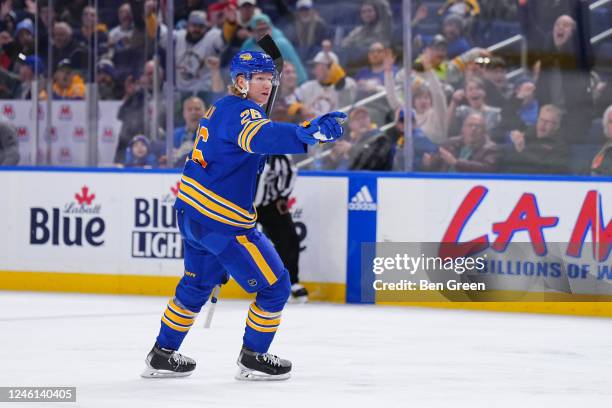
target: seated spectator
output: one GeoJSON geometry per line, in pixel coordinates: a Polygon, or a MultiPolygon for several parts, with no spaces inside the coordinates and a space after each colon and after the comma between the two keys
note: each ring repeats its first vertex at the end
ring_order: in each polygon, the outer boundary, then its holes
{"type": "MultiPolygon", "coordinates": [[[[416,122],[416,113],[413,111],[411,115],[412,121],[413,164],[412,171],[423,171],[423,157],[425,153],[433,154],[438,152],[438,145],[432,142],[418,126],[416,122]]],[[[395,171],[406,171],[404,148],[405,139],[404,134],[404,112],[401,108],[396,111],[396,117],[395,126],[391,128],[387,131],[387,135],[394,145],[393,163],[392,168],[395,171]]]]}
{"type": "Polygon", "coordinates": [[[442,26],[442,34],[447,42],[447,52],[448,58],[452,59],[468,51],[471,47],[468,41],[464,36],[464,21],[462,17],[456,14],[450,14],[444,18],[442,26]]]}
{"type": "MultiPolygon", "coordinates": [[[[181,29],[186,27],[189,16],[193,11],[198,10],[206,10],[208,4],[213,3],[214,7],[215,6],[220,3],[226,3],[227,0],[218,1],[214,2],[210,0],[185,0],[187,1],[176,2],[175,7],[175,12],[174,16],[175,26],[176,29],[181,29]]],[[[211,17],[210,9],[210,5],[207,12],[209,17],[211,17]]],[[[211,24],[215,26],[217,24],[211,24]]]]}
{"type": "MultiPolygon", "coordinates": [[[[19,84],[14,95],[13,95],[15,99],[32,99],[32,89],[33,81],[41,76],[45,68],[41,58],[35,55],[26,56],[21,53],[17,61],[18,61],[18,66],[19,84]]],[[[47,96],[46,92],[39,84],[39,99],[44,100],[47,96]]]]}
{"type": "Polygon", "coordinates": [[[65,22],[56,22],[53,27],[52,36],[53,47],[52,50],[52,59],[51,64],[54,71],[58,68],[59,62],[68,59],[71,63],[74,69],[85,69],[87,66],[87,50],[75,40],[74,41],[72,28],[65,22]]]}
{"type": "Polygon", "coordinates": [[[292,63],[296,69],[299,84],[303,83],[308,79],[306,71],[298,55],[293,46],[280,30],[273,26],[269,17],[264,14],[258,14],[252,18],[249,25],[254,35],[243,43],[241,50],[255,50],[259,49],[256,43],[256,39],[260,38],[267,34],[271,35],[280,50],[284,60],[292,63]]]}
{"type": "MultiPolygon", "coordinates": [[[[359,92],[366,95],[382,90],[384,87],[384,68],[385,48],[381,42],[375,42],[369,47],[368,54],[368,61],[369,65],[358,70],[355,76],[359,92]]],[[[397,68],[394,63],[390,68],[394,76],[397,72],[397,68]]]]}
{"type": "Polygon", "coordinates": [[[21,54],[28,55],[34,54],[34,50],[35,46],[34,41],[34,24],[30,18],[25,18],[17,24],[15,33],[16,43],[17,48],[16,52],[21,54]]]}
{"type": "Polygon", "coordinates": [[[59,62],[56,70],[54,74],[54,79],[52,87],[53,93],[53,99],[84,99],[85,95],[85,85],[82,78],[74,69],[72,63],[68,58],[59,62]]]}
{"type": "Polygon", "coordinates": [[[34,53],[34,37],[33,32],[34,28],[32,22],[28,17],[17,24],[14,39],[12,33],[5,30],[0,32],[0,67],[10,71],[14,70],[14,65],[18,58],[19,54],[30,55],[34,53]]]}
{"type": "Polygon", "coordinates": [[[485,58],[484,68],[482,71],[482,77],[485,86],[486,100],[486,105],[503,108],[510,98],[512,94],[512,88],[507,79],[507,70],[505,61],[499,57],[485,58]]]}
{"type": "Polygon", "coordinates": [[[575,142],[581,142],[593,118],[593,101],[591,93],[591,72],[592,62],[587,49],[581,47],[580,42],[584,34],[577,31],[576,21],[568,15],[562,15],[556,19],[553,29],[547,40],[547,48],[538,57],[538,61],[535,65],[536,91],[536,97],[541,104],[553,104],[561,109],[563,116],[561,130],[562,136],[566,141],[575,142]]]}
{"type": "Polygon", "coordinates": [[[480,113],[471,113],[466,118],[461,129],[461,135],[450,139],[440,147],[438,153],[432,154],[426,152],[423,156],[423,169],[429,171],[486,173],[497,172],[498,168],[499,155],[499,151],[496,145],[488,140],[485,117],[480,113]]]}
{"type": "Polygon", "coordinates": [[[197,92],[218,93],[225,91],[225,86],[220,71],[220,55],[225,47],[221,30],[216,27],[212,27],[208,22],[206,12],[199,10],[195,10],[190,13],[186,29],[178,30],[174,32],[175,39],[176,85],[178,91],[193,94],[197,92]]]}
{"type": "Polygon", "coordinates": [[[313,0],[298,0],[296,4],[296,11],[293,24],[289,25],[285,31],[287,39],[295,46],[298,53],[302,60],[308,60],[312,59],[318,50],[320,44],[327,39],[333,39],[333,31],[329,25],[322,19],[313,6],[313,0]]]}
{"type": "Polygon", "coordinates": [[[138,167],[143,168],[153,168],[158,167],[158,160],[154,153],[151,150],[151,145],[148,139],[143,135],[135,135],[130,141],[125,155],[125,159],[123,163],[123,167],[130,168],[138,167]]]}
{"type": "Polygon", "coordinates": [[[361,24],[355,28],[342,40],[341,45],[344,49],[350,51],[351,60],[356,61],[363,59],[369,47],[375,42],[380,42],[386,47],[391,46],[392,21],[390,8],[387,0],[364,0],[360,9],[360,14],[361,24]]]}
{"type": "Polygon", "coordinates": [[[222,66],[228,65],[231,59],[241,48],[244,42],[252,36],[252,32],[250,27],[251,19],[257,14],[261,12],[256,6],[256,0],[238,0],[237,3],[230,2],[224,11],[223,27],[222,28],[224,40],[227,45],[227,47],[222,57],[222,66]]]}
{"type": "Polygon", "coordinates": [[[466,80],[465,88],[457,90],[453,95],[448,108],[447,117],[451,134],[464,122],[468,115],[475,113],[481,113],[485,119],[486,123],[487,132],[492,132],[499,124],[501,120],[501,112],[500,108],[490,106],[485,104],[486,94],[483,81],[476,77],[466,80]],[[460,105],[466,100],[467,105],[460,105]]]}
{"type": "MultiPolygon", "coordinates": [[[[139,60],[149,60],[161,50],[159,48],[165,45],[168,32],[168,28],[159,17],[161,15],[158,0],[140,0],[136,1],[131,1],[134,23],[134,27],[128,48],[122,51],[128,54],[137,54],[139,60]]],[[[120,70],[123,71],[123,67],[115,59],[115,63],[120,70]]]]}
{"type": "Polygon", "coordinates": [[[98,96],[100,100],[119,100],[123,98],[123,84],[117,81],[117,74],[113,62],[107,59],[103,59],[98,62],[97,71],[98,96]]]}
{"type": "Polygon", "coordinates": [[[113,51],[120,51],[129,48],[134,26],[133,21],[133,17],[130,3],[123,3],[118,10],[118,15],[119,25],[111,29],[109,33],[109,49],[113,51]]]}
{"type": "Polygon", "coordinates": [[[74,37],[75,41],[81,44],[87,51],[89,59],[87,67],[94,67],[94,54],[92,50],[96,49],[96,54],[100,56],[108,52],[108,29],[106,25],[102,23],[98,23],[98,17],[96,9],[92,6],[86,6],[82,12],[80,29],[74,33],[74,37]]]}
{"type": "Polygon", "coordinates": [[[185,122],[185,125],[174,130],[173,139],[173,146],[175,150],[174,158],[173,162],[175,167],[182,167],[184,164],[186,155],[191,152],[195,139],[195,133],[203,116],[204,116],[206,109],[204,102],[198,97],[193,96],[186,99],[183,103],[183,118],[185,122]]]}
{"type": "Polygon", "coordinates": [[[508,173],[543,174],[566,174],[569,170],[568,164],[569,158],[567,145],[559,134],[561,119],[561,112],[559,108],[553,105],[543,105],[540,110],[536,126],[528,128],[526,132],[514,131],[510,135],[512,143],[504,149],[502,157],[502,171],[508,173]]]}
{"type": "Polygon", "coordinates": [[[20,156],[16,129],[11,124],[4,122],[0,122],[0,166],[13,166],[19,164],[20,156]]]}
{"type": "Polygon", "coordinates": [[[0,32],[5,31],[12,34],[15,30],[17,22],[17,14],[12,10],[10,10],[4,14],[0,15],[0,32]]]}
{"type": "Polygon", "coordinates": [[[596,155],[593,160],[591,166],[591,175],[597,175],[608,176],[612,175],[612,105],[606,109],[603,115],[603,122],[604,133],[607,139],[600,151],[596,155]]]}
{"type": "Polygon", "coordinates": [[[271,115],[272,121],[297,123],[307,119],[309,119],[299,114],[299,110],[292,110],[291,115],[289,110],[291,105],[292,97],[297,87],[297,76],[295,68],[291,62],[285,61],[279,89],[271,115]]]}
{"type": "Polygon", "coordinates": [[[154,78],[156,66],[153,60],[145,62],[143,75],[136,82],[131,76],[126,79],[124,101],[117,114],[118,119],[122,122],[116,154],[115,161],[119,163],[123,162],[126,149],[133,134],[139,134],[152,135],[148,138],[154,141],[160,138],[159,129],[159,125],[165,117],[164,93],[162,87],[164,76],[164,72],[162,68],[157,66],[158,83],[159,87],[155,93],[154,84],[154,78]],[[157,106],[158,108],[157,115],[153,115],[157,106]],[[158,101],[155,100],[155,95],[157,95],[158,101]]]}
{"type": "MultiPolygon", "coordinates": [[[[412,86],[412,104],[416,113],[416,127],[420,128],[425,134],[429,138],[436,143],[441,143],[447,140],[447,107],[446,98],[442,84],[433,69],[434,52],[430,47],[424,51],[421,57],[422,74],[414,78],[412,86]]],[[[387,91],[387,99],[391,107],[396,110],[403,106],[403,102],[396,91],[395,81],[393,77],[390,64],[392,60],[392,55],[388,53],[385,59],[385,87],[387,91]]],[[[402,69],[397,75],[397,78],[404,74],[402,69]]],[[[403,83],[402,77],[400,82],[403,83]]]]}
{"type": "Polygon", "coordinates": [[[0,68],[6,70],[10,70],[14,61],[15,54],[14,51],[14,39],[11,33],[5,30],[0,32],[0,68]]]}
{"type": "Polygon", "coordinates": [[[539,104],[535,97],[535,82],[530,78],[526,77],[518,81],[515,90],[514,94],[505,105],[501,112],[501,120],[500,124],[491,136],[494,141],[498,143],[503,143],[510,142],[510,132],[513,130],[519,130],[523,131],[527,128],[536,124],[539,110],[539,104]]]}
{"type": "Polygon", "coordinates": [[[452,14],[456,14],[460,16],[477,16],[480,12],[480,6],[477,0],[446,0],[444,4],[438,9],[438,14],[443,15],[447,13],[452,14]]]}
{"type": "Polygon", "coordinates": [[[347,137],[334,143],[330,154],[324,159],[323,164],[324,168],[338,170],[390,170],[392,162],[392,144],[387,142],[386,137],[371,120],[368,110],[363,107],[357,107],[349,114],[348,127],[349,131],[347,137]],[[377,140],[382,137],[382,140],[377,140]]]}
{"type": "Polygon", "coordinates": [[[342,67],[336,62],[337,58],[333,53],[321,51],[315,57],[313,61],[313,71],[315,79],[306,82],[298,87],[290,99],[290,104],[289,115],[300,114],[305,117],[310,118],[324,114],[353,103],[355,99],[356,91],[356,85],[354,80],[346,75],[342,67]]]}
{"type": "Polygon", "coordinates": [[[453,58],[452,60],[448,60],[447,47],[447,41],[443,36],[438,34],[427,44],[422,53],[415,61],[412,68],[418,72],[422,72],[424,69],[422,62],[423,55],[428,52],[432,69],[436,72],[441,82],[450,84],[456,87],[463,83],[470,75],[469,69],[476,68],[474,61],[481,57],[490,56],[490,52],[481,48],[473,48],[457,57],[453,58]]]}

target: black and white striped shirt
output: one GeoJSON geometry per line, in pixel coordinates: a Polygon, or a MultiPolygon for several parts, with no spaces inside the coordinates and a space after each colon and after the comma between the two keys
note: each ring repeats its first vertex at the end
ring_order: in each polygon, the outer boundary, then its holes
{"type": "Polygon", "coordinates": [[[292,191],[295,183],[297,173],[297,169],[293,166],[290,155],[275,155],[269,157],[259,178],[256,196],[255,197],[255,206],[264,206],[274,202],[280,198],[288,198],[292,191]]]}

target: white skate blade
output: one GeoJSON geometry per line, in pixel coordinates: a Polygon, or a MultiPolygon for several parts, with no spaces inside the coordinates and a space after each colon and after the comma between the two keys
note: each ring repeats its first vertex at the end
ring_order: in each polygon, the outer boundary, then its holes
{"type": "Polygon", "coordinates": [[[287,373],[278,375],[272,375],[268,374],[258,371],[247,368],[239,364],[239,369],[235,376],[235,380],[246,381],[277,381],[286,380],[291,377],[291,372],[287,373]]]}
{"type": "Polygon", "coordinates": [[[141,377],[146,378],[172,378],[185,377],[191,375],[194,371],[184,372],[175,372],[167,370],[158,370],[151,367],[148,367],[141,373],[141,377]]]}

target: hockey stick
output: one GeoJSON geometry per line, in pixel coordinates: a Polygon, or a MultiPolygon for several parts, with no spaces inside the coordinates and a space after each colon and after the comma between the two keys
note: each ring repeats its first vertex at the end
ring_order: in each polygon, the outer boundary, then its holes
{"type": "Polygon", "coordinates": [[[270,97],[265,109],[266,116],[270,117],[269,116],[272,110],[280,83],[284,62],[284,61],[279,48],[273,39],[270,35],[267,34],[257,41],[257,44],[261,47],[263,51],[267,54],[273,59],[278,76],[278,83],[273,85],[271,92],[270,97]]]}
{"type": "Polygon", "coordinates": [[[210,328],[216,305],[220,291],[221,287],[221,285],[216,285],[211,292],[210,301],[205,322],[204,324],[204,328],[210,328]]]}

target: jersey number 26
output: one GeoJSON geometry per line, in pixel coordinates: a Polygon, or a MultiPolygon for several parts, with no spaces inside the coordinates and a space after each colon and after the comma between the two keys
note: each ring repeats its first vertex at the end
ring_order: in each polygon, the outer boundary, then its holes
{"type": "Polygon", "coordinates": [[[208,130],[205,126],[200,125],[198,129],[196,138],[193,147],[191,158],[194,161],[198,163],[204,168],[207,166],[207,163],[203,156],[202,150],[204,149],[203,143],[207,142],[209,135],[208,130]]]}

